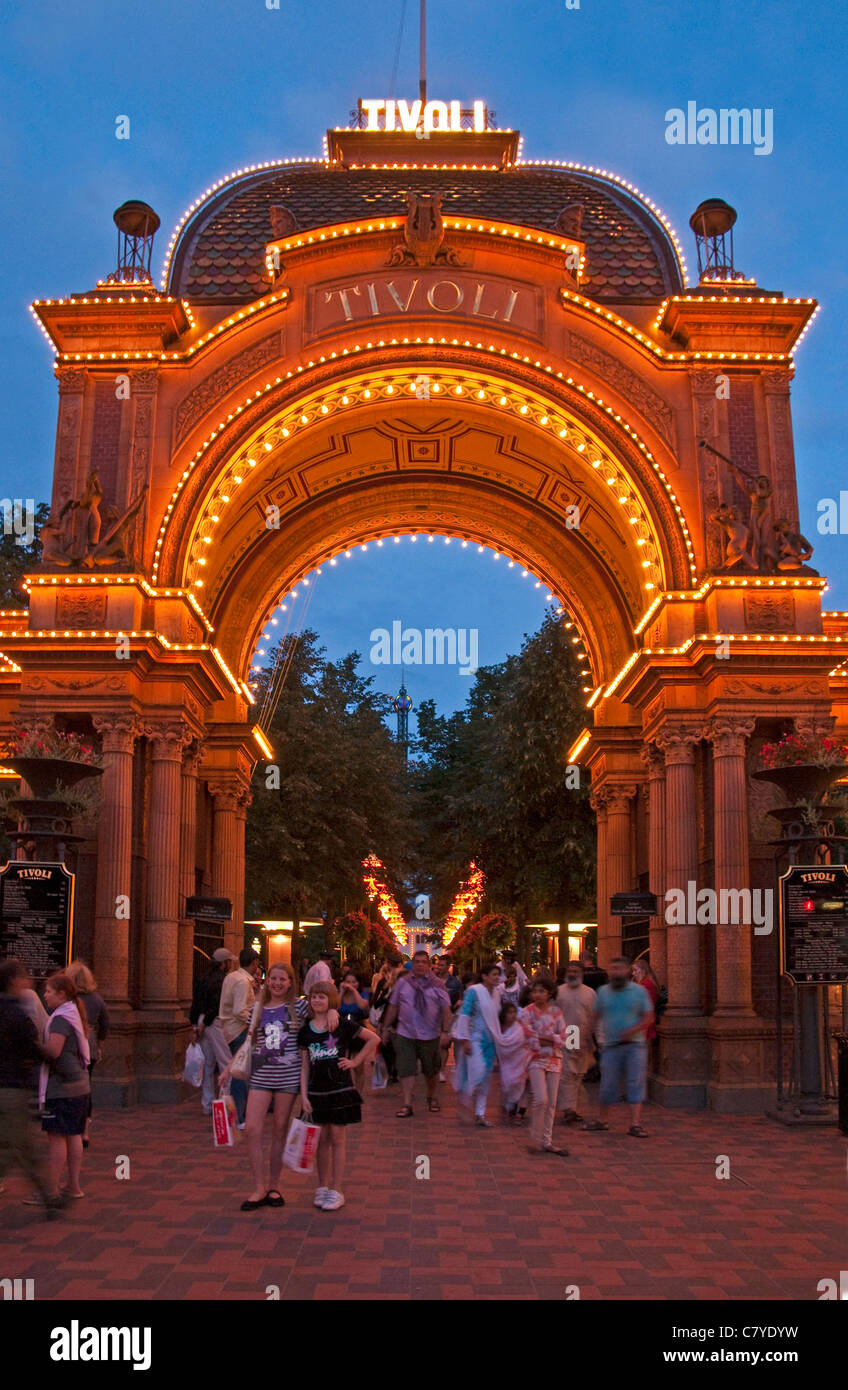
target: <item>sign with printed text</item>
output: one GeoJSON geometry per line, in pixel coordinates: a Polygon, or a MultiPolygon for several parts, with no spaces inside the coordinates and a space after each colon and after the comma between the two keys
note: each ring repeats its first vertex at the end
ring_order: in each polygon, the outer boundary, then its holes
{"type": "Polygon", "coordinates": [[[544,330],[541,291],[530,283],[509,280],[504,277],[451,268],[375,271],[354,279],[350,277],[317,284],[310,289],[308,298],[306,338],[316,338],[349,325],[426,317],[446,322],[458,319],[473,322],[481,332],[487,323],[541,339],[544,330]]]}
{"type": "Polygon", "coordinates": [[[71,958],[73,933],[74,875],[63,863],[45,862],[9,861],[0,871],[0,953],[5,958],[21,958],[35,979],[43,979],[56,970],[64,970],[71,958]]]}
{"type": "Polygon", "coordinates": [[[797,984],[840,985],[848,983],[848,868],[843,865],[796,866],[790,868],[780,879],[780,950],[781,970],[797,984]]]}

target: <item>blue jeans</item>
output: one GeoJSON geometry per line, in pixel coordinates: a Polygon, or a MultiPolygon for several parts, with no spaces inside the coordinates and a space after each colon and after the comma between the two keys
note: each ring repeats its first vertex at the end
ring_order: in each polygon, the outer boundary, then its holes
{"type": "MultiPolygon", "coordinates": [[[[232,1077],[230,1084],[230,1091],[235,1104],[238,1123],[242,1126],[245,1122],[248,1087],[246,1082],[232,1077]]],[[[234,1056],[247,1037],[247,1027],[229,1044],[230,1053],[234,1056]]]]}
{"type": "Polygon", "coordinates": [[[604,1106],[617,1104],[621,1098],[621,1090],[624,1085],[627,1102],[632,1105],[645,1101],[647,1058],[647,1048],[646,1043],[633,1041],[616,1046],[602,1048],[600,1065],[601,1069],[600,1102],[604,1106]]]}

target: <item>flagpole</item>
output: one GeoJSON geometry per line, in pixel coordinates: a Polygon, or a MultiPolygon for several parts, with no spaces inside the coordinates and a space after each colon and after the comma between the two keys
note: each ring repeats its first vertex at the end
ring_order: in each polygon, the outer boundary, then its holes
{"type": "Polygon", "coordinates": [[[419,52],[420,56],[420,63],[419,92],[422,104],[426,104],[427,99],[426,90],[426,0],[420,0],[419,52]]]}

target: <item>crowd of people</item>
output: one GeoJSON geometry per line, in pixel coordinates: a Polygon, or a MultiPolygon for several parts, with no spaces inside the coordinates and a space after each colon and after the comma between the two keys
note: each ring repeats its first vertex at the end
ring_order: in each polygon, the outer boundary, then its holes
{"type": "MultiPolygon", "coordinates": [[[[567,1157],[569,1152],[554,1137],[557,1122],[595,1132],[608,1131],[610,1109],[624,1097],[630,1109],[628,1135],[647,1138],[640,1119],[646,1084],[648,1050],[663,1003],[648,962],[615,958],[606,974],[588,952],[553,974],[543,967],[528,977],[512,951],[484,964],[476,975],[458,975],[448,953],[387,956],[369,980],[351,960],[338,967],[330,950],[298,971],[288,963],[274,963],[263,978],[259,954],[248,948],[237,955],[220,947],[195,985],[189,1019],[202,1053],[201,1109],[208,1116],[219,1093],[229,1093],[250,1163],[253,1182],[242,1211],[285,1205],[280,1187],[286,1136],[294,1116],[318,1126],[316,1208],[333,1211],[344,1205],[347,1126],[361,1122],[364,1096],[397,1083],[400,1102],[394,1113],[400,1122],[414,1116],[417,1075],[422,1074],[428,1113],[441,1112],[439,1089],[450,1071],[462,1114],[476,1127],[488,1129],[491,1080],[498,1075],[503,1123],[523,1125],[530,1110],[529,1152],[567,1157]],[[584,1086],[593,1073],[600,1078],[598,1115],[584,1120],[584,1086]],[[262,1149],[267,1115],[272,1116],[268,1161],[262,1149]]],[[[22,961],[0,962],[0,1182],[10,1168],[21,1167],[35,1191],[29,1200],[53,1219],[69,1201],[83,1197],[81,1170],[91,1126],[91,1075],[108,1032],[108,1014],[90,970],[79,960],[46,980],[43,1005],[22,961]],[[46,1166],[34,1138],[33,1110],[49,1140],[46,1166]]]]}

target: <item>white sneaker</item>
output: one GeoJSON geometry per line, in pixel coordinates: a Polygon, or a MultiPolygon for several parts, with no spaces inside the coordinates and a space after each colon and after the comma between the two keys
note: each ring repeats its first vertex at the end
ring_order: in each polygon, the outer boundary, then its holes
{"type": "Polygon", "coordinates": [[[443,1083],[446,1082],[446,1077],[444,1071],[439,1072],[439,1081],[443,1083]]]}
{"type": "Polygon", "coordinates": [[[326,1211],[332,1211],[337,1210],[345,1204],[345,1199],[342,1193],[335,1190],[330,1190],[321,1208],[326,1211]]]}
{"type": "Polygon", "coordinates": [[[321,1209],[330,1194],[330,1189],[326,1187],[318,1187],[315,1193],[313,1205],[321,1209]]]}

